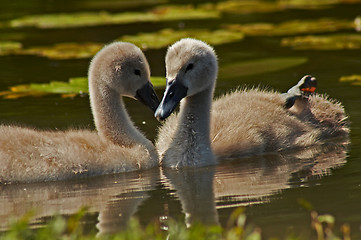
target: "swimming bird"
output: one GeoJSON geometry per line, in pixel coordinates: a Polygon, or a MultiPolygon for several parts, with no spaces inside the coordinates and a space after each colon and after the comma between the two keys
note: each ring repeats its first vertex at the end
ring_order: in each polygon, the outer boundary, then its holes
{"type": "Polygon", "coordinates": [[[96,131],[81,129],[62,131],[44,131],[35,129],[9,125],[0,125],[0,182],[4,183],[13,182],[26,182],[60,180],[82,176],[90,176],[131,171],[153,167],[158,165],[158,155],[154,146],[133,124],[124,107],[122,97],[126,96],[138,99],[150,107],[154,112],[159,103],[150,80],[150,72],[148,62],[140,49],[132,44],[123,42],[116,42],[106,46],[95,55],[90,64],[88,73],[89,85],[90,104],[96,128],[96,131]]]}
{"type": "Polygon", "coordinates": [[[322,144],[335,137],[347,137],[349,132],[347,116],[341,103],[331,99],[325,95],[299,96],[292,90],[287,96],[275,91],[258,88],[240,89],[227,93],[212,102],[218,69],[217,57],[213,48],[204,42],[189,38],[178,41],[169,47],[166,56],[166,72],[167,84],[163,98],[155,114],[157,118],[161,120],[168,118],[159,130],[156,146],[159,152],[162,164],[166,167],[177,168],[189,166],[202,166],[215,164],[222,159],[247,156],[298,148],[303,148],[317,144],[322,144]],[[170,115],[181,100],[179,113],[170,115]],[[288,108],[286,99],[293,98],[294,102],[288,108]]]}

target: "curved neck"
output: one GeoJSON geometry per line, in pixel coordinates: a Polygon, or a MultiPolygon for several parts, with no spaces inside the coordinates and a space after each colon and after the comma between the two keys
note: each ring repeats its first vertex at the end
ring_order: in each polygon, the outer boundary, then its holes
{"type": "Polygon", "coordinates": [[[195,95],[187,97],[182,101],[180,108],[178,124],[176,134],[176,138],[172,144],[172,147],[181,146],[185,149],[179,157],[177,165],[186,166],[190,166],[194,165],[201,166],[214,164],[216,161],[211,148],[210,131],[211,108],[214,88],[212,85],[211,87],[195,95]]]}
{"type": "Polygon", "coordinates": [[[142,144],[148,147],[151,145],[152,146],[151,142],[142,135],[139,131],[132,123],[124,107],[124,103],[118,93],[111,89],[107,87],[101,89],[96,87],[90,86],[91,93],[90,94],[91,107],[92,109],[94,120],[98,133],[102,138],[112,142],[115,144],[123,146],[131,146],[135,144],[142,144]]]}
{"type": "Polygon", "coordinates": [[[179,127],[187,127],[190,131],[186,132],[192,135],[192,131],[196,132],[198,136],[197,140],[201,141],[210,145],[210,114],[212,103],[213,92],[212,89],[207,89],[193,96],[188,97],[183,100],[181,104],[180,109],[179,119],[180,123],[179,127]]]}

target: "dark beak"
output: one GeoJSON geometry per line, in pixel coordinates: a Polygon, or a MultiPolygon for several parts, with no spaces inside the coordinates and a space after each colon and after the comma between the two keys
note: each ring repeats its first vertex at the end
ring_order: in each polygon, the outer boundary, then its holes
{"type": "Polygon", "coordinates": [[[171,82],[167,81],[167,85],[164,94],[163,98],[155,113],[155,117],[159,120],[163,120],[170,116],[170,115],[174,110],[182,99],[187,96],[187,94],[188,88],[183,85],[176,80],[172,81],[171,82]]]}
{"type": "Polygon", "coordinates": [[[153,112],[155,112],[159,104],[159,100],[154,90],[153,85],[149,82],[146,84],[141,88],[136,91],[136,95],[135,98],[140,101],[147,106],[152,109],[153,112]]]}
{"type": "Polygon", "coordinates": [[[314,93],[317,87],[317,82],[316,78],[309,75],[305,75],[300,81],[302,83],[299,88],[299,89],[307,95],[314,93]]]}

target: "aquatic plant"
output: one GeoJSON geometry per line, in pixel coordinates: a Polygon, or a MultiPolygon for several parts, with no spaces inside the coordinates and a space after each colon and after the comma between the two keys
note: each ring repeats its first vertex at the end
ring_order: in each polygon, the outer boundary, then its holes
{"type": "Polygon", "coordinates": [[[361,86],[361,75],[353,74],[355,75],[345,76],[340,77],[339,81],[342,82],[347,82],[351,84],[352,85],[361,86]]]}
{"type": "MultiPolygon", "coordinates": [[[[51,94],[59,94],[63,97],[73,97],[77,95],[88,94],[88,81],[86,77],[78,77],[76,78],[71,78],[68,82],[56,81],[52,81],[48,83],[33,83],[10,86],[8,90],[2,91],[0,93],[0,97],[8,99],[15,99],[23,97],[39,97],[51,94]]],[[[293,67],[306,63],[308,58],[300,57],[286,57],[280,58],[265,58],[239,62],[223,66],[220,69],[220,75],[222,79],[226,79],[241,76],[258,74],[276,71],[293,67]]],[[[156,77],[151,77],[151,81],[154,87],[164,87],[166,83],[165,77],[156,77]]]]}
{"type": "Polygon", "coordinates": [[[357,3],[361,2],[360,0],[320,0],[316,1],[308,0],[288,0],[266,1],[262,1],[244,0],[240,1],[234,0],[229,0],[227,1],[223,1],[216,3],[207,3],[200,6],[201,8],[215,10],[219,11],[223,13],[242,14],[267,13],[283,11],[290,9],[317,9],[326,8],[338,4],[348,4],[357,3]]]}
{"type": "Polygon", "coordinates": [[[4,26],[11,27],[25,27],[48,28],[68,28],[118,24],[125,24],[143,22],[157,22],[178,20],[197,19],[206,19],[219,17],[219,12],[214,10],[197,8],[190,5],[176,6],[167,5],[155,8],[145,12],[131,12],[111,13],[103,11],[99,12],[62,13],[38,15],[31,15],[11,20],[5,24],[6,23],[1,24],[4,26]]]}
{"type": "Polygon", "coordinates": [[[86,43],[60,43],[53,46],[47,46],[33,47],[25,49],[19,50],[15,54],[36,55],[46,57],[52,59],[70,59],[89,58],[93,57],[104,45],[99,43],[90,43],[84,42],[86,43]]]}
{"type": "MultiPolygon", "coordinates": [[[[51,94],[59,94],[63,97],[74,97],[77,95],[83,95],[88,93],[88,81],[87,77],[78,77],[74,78],[70,78],[68,82],[56,81],[52,81],[48,83],[34,83],[11,86],[8,90],[0,92],[0,97],[7,99],[15,99],[23,97],[39,97],[51,94]]],[[[164,86],[166,81],[164,77],[151,77],[152,84],[156,87],[164,86]]]]}
{"type": "MultiPolygon", "coordinates": [[[[86,77],[77,77],[75,78],[70,78],[68,82],[56,81],[51,81],[48,83],[33,83],[10,86],[8,90],[0,91],[0,97],[7,99],[15,99],[23,97],[39,97],[51,94],[59,94],[63,97],[73,97],[79,95],[88,94],[88,81],[86,77]]],[[[308,58],[300,57],[279,57],[277,58],[265,58],[243,61],[223,66],[220,69],[220,75],[222,79],[227,79],[240,76],[251,75],[277,71],[300,65],[306,63],[308,58]]],[[[165,77],[161,77],[155,76],[150,78],[154,87],[164,87],[166,83],[165,77]]]]}
{"type": "Polygon", "coordinates": [[[329,32],[334,32],[342,30],[350,30],[355,28],[354,21],[343,20],[330,18],[320,18],[322,19],[304,20],[296,20],[286,21],[278,24],[266,23],[237,24],[226,25],[225,27],[230,30],[239,31],[246,35],[255,36],[282,36],[300,34],[320,33],[329,32]]]}
{"type": "Polygon", "coordinates": [[[18,42],[10,41],[0,41],[0,56],[2,55],[6,55],[11,54],[18,50],[22,48],[22,44],[18,42]]]}
{"type": "Polygon", "coordinates": [[[332,50],[355,49],[361,49],[361,34],[335,34],[333,35],[329,35],[317,36],[313,35],[293,37],[287,38],[282,39],[281,44],[282,46],[291,47],[296,50],[310,50],[308,49],[317,50],[332,50]]]}
{"type": "Polygon", "coordinates": [[[244,35],[238,31],[223,29],[213,31],[202,29],[176,30],[170,29],[163,29],[153,33],[140,33],[136,35],[126,35],[116,40],[122,41],[131,42],[144,49],[149,49],[147,48],[156,49],[166,47],[169,45],[182,38],[191,37],[206,41],[210,44],[216,45],[238,41],[243,39],[244,35]]]}
{"type": "MultiPolygon", "coordinates": [[[[202,29],[179,30],[167,29],[163,29],[159,31],[151,33],[140,33],[136,35],[125,35],[117,39],[119,41],[131,42],[144,49],[156,49],[163,48],[182,38],[189,37],[194,37],[208,42],[213,45],[217,45],[242,40],[244,36],[242,32],[226,29],[221,29],[213,31],[202,29]]],[[[23,48],[21,43],[15,42],[0,42],[0,55],[33,55],[45,57],[58,60],[73,59],[90,58],[96,54],[105,44],[88,42],[82,43],[59,43],[52,46],[42,46],[23,48]]]]}

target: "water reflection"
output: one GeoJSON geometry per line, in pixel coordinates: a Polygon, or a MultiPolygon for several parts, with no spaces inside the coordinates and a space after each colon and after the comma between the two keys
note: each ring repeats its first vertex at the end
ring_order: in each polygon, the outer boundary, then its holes
{"type": "Polygon", "coordinates": [[[313,178],[318,178],[330,174],[331,169],[342,165],[346,163],[347,144],[331,144],[321,147],[315,147],[304,150],[285,153],[268,155],[229,162],[227,162],[216,167],[196,168],[187,168],[179,170],[163,169],[163,174],[166,179],[166,187],[176,190],[176,193],[181,203],[183,212],[185,216],[186,225],[189,226],[195,221],[200,221],[206,224],[218,224],[218,220],[217,209],[242,206],[269,201],[270,196],[286,188],[295,187],[306,186],[308,181],[313,178]]]}
{"type": "Polygon", "coordinates": [[[52,216],[57,213],[63,215],[68,215],[76,213],[83,206],[89,207],[89,212],[99,212],[97,227],[100,233],[112,233],[124,227],[129,219],[134,213],[140,204],[149,197],[148,192],[154,188],[159,177],[159,171],[157,168],[144,171],[125,173],[84,179],[80,180],[25,184],[0,185],[0,226],[2,231],[8,228],[10,219],[19,218],[30,211],[36,212],[30,223],[42,223],[41,218],[52,216]]]}

